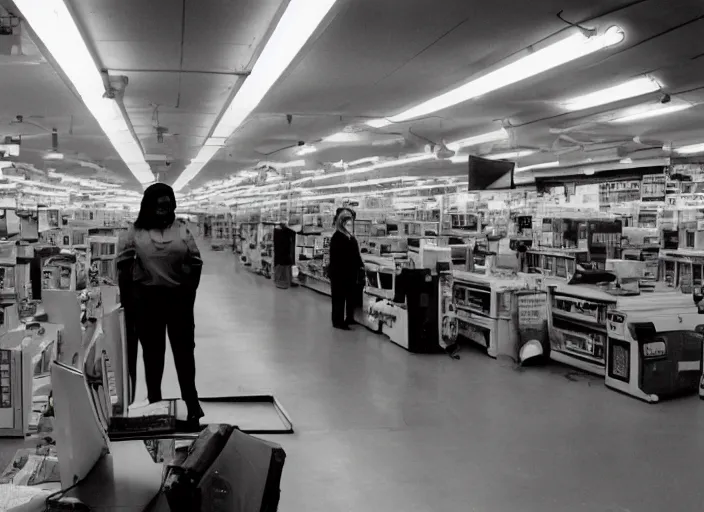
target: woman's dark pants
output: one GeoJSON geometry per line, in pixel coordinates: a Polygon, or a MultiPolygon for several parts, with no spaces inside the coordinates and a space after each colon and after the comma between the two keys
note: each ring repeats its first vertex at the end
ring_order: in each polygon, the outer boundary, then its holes
{"type": "Polygon", "coordinates": [[[154,403],[162,400],[161,387],[165,361],[166,336],[167,331],[171,346],[182,398],[190,411],[199,411],[198,396],[195,383],[196,370],[195,366],[194,315],[195,292],[180,287],[172,288],[153,286],[135,286],[135,307],[137,331],[143,352],[146,382],[149,402],[154,403]]]}

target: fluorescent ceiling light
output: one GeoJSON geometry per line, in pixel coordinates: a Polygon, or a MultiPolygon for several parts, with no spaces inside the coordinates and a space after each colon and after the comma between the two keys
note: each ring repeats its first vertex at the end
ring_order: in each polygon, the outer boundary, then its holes
{"type": "Polygon", "coordinates": [[[454,141],[447,144],[448,149],[456,151],[462,148],[467,147],[505,140],[509,138],[509,133],[503,128],[496,131],[483,134],[454,141]]]}
{"type": "Polygon", "coordinates": [[[660,83],[649,77],[640,77],[618,85],[568,100],[565,105],[566,110],[575,111],[587,109],[636,97],[655,92],[660,90],[660,83]]]}
{"type": "Polygon", "coordinates": [[[548,162],[544,163],[536,164],[520,167],[515,168],[515,172],[520,172],[537,169],[555,168],[560,166],[560,161],[554,161],[552,162],[548,162]]]}
{"type": "Polygon", "coordinates": [[[360,140],[360,135],[356,133],[346,132],[338,132],[323,139],[323,142],[336,143],[356,142],[360,140]]]}
{"type": "Polygon", "coordinates": [[[367,186],[371,186],[389,183],[411,181],[417,181],[417,178],[405,177],[393,177],[389,178],[380,178],[368,180],[349,183],[345,183],[334,185],[328,185],[304,188],[293,189],[292,192],[307,192],[311,191],[332,189],[339,188],[358,188],[367,186]]]}
{"type": "Polygon", "coordinates": [[[697,144],[685,146],[675,149],[676,153],[681,154],[693,154],[700,153],[704,152],[704,143],[700,143],[702,144],[697,144]]]}
{"type": "Polygon", "coordinates": [[[309,146],[305,145],[307,146],[302,146],[297,152],[297,154],[301,156],[314,153],[318,150],[315,146],[309,146]]]}
{"type": "Polygon", "coordinates": [[[371,157],[366,157],[358,159],[348,163],[347,165],[349,166],[353,166],[360,165],[366,163],[375,163],[379,161],[380,160],[380,156],[373,156],[371,157]]]}
{"type": "Polygon", "coordinates": [[[535,154],[538,151],[534,150],[519,150],[517,151],[494,154],[490,155],[486,155],[482,157],[490,160],[515,159],[516,159],[535,154]]]}
{"type": "Polygon", "coordinates": [[[374,119],[366,122],[367,125],[374,128],[382,128],[388,126],[394,122],[388,119],[384,118],[379,118],[381,119],[374,119]]]}
{"type": "MultiPolygon", "coordinates": [[[[259,104],[265,95],[288,67],[336,2],[336,0],[291,0],[248,76],[222,115],[213,132],[212,137],[221,138],[230,137],[233,133],[259,104]]],[[[180,190],[199,173],[203,166],[192,162],[179,177],[174,184],[174,190],[180,190]]]]}
{"type": "Polygon", "coordinates": [[[537,51],[527,50],[527,55],[450,91],[427,101],[388,119],[379,119],[366,122],[370,126],[378,128],[424,116],[447,108],[516,83],[621,42],[626,34],[618,27],[611,27],[602,34],[590,37],[579,31],[564,39],[537,51]]]}
{"type": "Polygon", "coordinates": [[[364,167],[352,169],[344,171],[331,173],[310,178],[311,180],[316,181],[338,177],[372,172],[379,169],[387,168],[429,160],[435,158],[435,154],[422,154],[398,159],[380,162],[364,167]]]}
{"type": "Polygon", "coordinates": [[[207,139],[206,140],[204,144],[206,146],[211,146],[224,147],[226,144],[227,139],[225,138],[221,138],[211,137],[207,139]]]}
{"type": "Polygon", "coordinates": [[[612,123],[624,123],[633,122],[660,116],[666,115],[688,109],[693,105],[686,103],[676,105],[669,105],[657,104],[653,109],[653,105],[647,109],[641,112],[628,115],[613,120],[612,123]]]}
{"type": "Polygon", "coordinates": [[[207,146],[202,146],[195,158],[190,161],[192,162],[201,163],[207,163],[221,148],[218,146],[209,146],[205,145],[207,146]]]}
{"type": "Polygon", "coordinates": [[[135,177],[142,183],[153,180],[154,176],[145,160],[141,147],[132,135],[116,101],[104,98],[105,88],[101,74],[81,35],[77,26],[63,0],[16,0],[15,4],[21,13],[73,85],[75,89],[119,155],[135,177]]]}

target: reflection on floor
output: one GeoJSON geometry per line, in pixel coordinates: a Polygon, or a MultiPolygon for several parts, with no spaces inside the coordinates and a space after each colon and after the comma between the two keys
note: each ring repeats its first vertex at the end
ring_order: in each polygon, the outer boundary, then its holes
{"type": "MultiPolygon", "coordinates": [[[[272,392],[292,416],[297,434],[271,438],[283,445],[288,455],[282,485],[281,512],[379,511],[428,512],[647,512],[704,510],[704,491],[699,470],[704,452],[704,405],[696,397],[651,406],[605,389],[602,382],[560,367],[517,369],[467,349],[459,362],[444,356],[414,356],[359,327],[352,332],[334,331],[329,324],[329,300],[306,289],[277,290],[271,281],[252,274],[237,264],[231,252],[206,252],[206,270],[196,306],[198,385],[202,396],[272,392]]],[[[178,395],[178,386],[169,353],[163,394],[178,395]]],[[[146,396],[141,384],[137,395],[146,396]]]]}

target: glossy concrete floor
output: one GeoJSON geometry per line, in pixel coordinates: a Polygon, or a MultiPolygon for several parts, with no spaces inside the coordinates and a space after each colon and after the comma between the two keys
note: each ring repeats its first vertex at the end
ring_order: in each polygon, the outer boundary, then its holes
{"type": "MultiPolygon", "coordinates": [[[[704,454],[704,403],[693,397],[652,406],[607,390],[599,380],[559,367],[515,369],[510,363],[491,360],[481,353],[465,349],[459,362],[444,356],[415,356],[360,327],[350,334],[330,328],[328,299],[305,289],[276,290],[272,282],[242,269],[231,252],[205,252],[206,270],[196,304],[198,385],[202,396],[250,393],[274,393],[295,421],[296,434],[276,437],[288,454],[282,485],[281,512],[351,511],[360,512],[661,512],[665,510],[692,512],[704,510],[704,479],[700,476],[704,454]]],[[[179,394],[171,360],[164,379],[164,394],[179,394]]]]}

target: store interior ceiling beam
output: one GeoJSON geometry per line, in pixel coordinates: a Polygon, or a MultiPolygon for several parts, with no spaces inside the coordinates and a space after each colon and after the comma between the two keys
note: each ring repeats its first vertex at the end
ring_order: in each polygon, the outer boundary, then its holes
{"type": "MultiPolygon", "coordinates": [[[[213,130],[211,136],[217,138],[226,138],[232,135],[259,104],[269,90],[286,70],[326,17],[337,0],[318,0],[314,3],[307,0],[290,0],[285,11],[254,65],[250,74],[227,106],[213,130]]],[[[196,176],[214,155],[204,154],[205,145],[173,184],[175,190],[180,190],[196,176]]]]}
{"type": "Polygon", "coordinates": [[[212,75],[246,77],[250,75],[252,71],[226,71],[210,70],[166,69],[111,69],[107,71],[111,74],[125,74],[138,73],[179,74],[210,75],[212,75]]]}
{"type": "Polygon", "coordinates": [[[27,22],[75,89],[83,102],[100,126],[112,145],[135,178],[142,184],[153,180],[150,166],[144,158],[141,146],[133,135],[120,107],[114,98],[106,97],[106,89],[102,74],[72,15],[63,0],[48,0],[40,2],[33,0],[15,0],[16,5],[27,22]]]}

